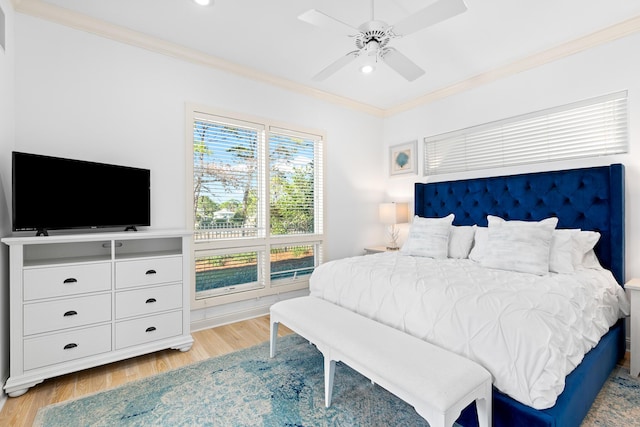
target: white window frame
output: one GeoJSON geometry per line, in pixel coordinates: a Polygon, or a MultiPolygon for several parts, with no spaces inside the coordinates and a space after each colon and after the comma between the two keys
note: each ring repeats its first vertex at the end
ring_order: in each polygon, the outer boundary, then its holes
{"type": "Polygon", "coordinates": [[[423,175],[427,176],[555,161],[560,161],[590,157],[627,153],[629,149],[627,91],[622,91],[561,106],[424,138],[423,163],[423,175]]]}
{"type": "MultiPolygon", "coordinates": [[[[253,299],[308,288],[308,276],[289,280],[283,279],[271,280],[268,268],[271,248],[287,245],[295,245],[314,246],[314,255],[316,259],[316,266],[322,262],[324,253],[324,219],[326,218],[324,196],[325,161],[324,148],[326,139],[324,132],[262,118],[217,109],[195,104],[186,104],[186,169],[186,221],[188,229],[194,230],[193,203],[194,170],[193,157],[193,124],[199,114],[229,118],[230,121],[250,122],[263,125],[265,130],[264,153],[261,166],[267,183],[269,178],[268,155],[269,131],[280,132],[285,129],[288,134],[312,135],[320,140],[320,144],[316,144],[316,156],[320,164],[315,164],[317,178],[314,183],[317,196],[314,233],[295,235],[271,235],[270,231],[264,227],[257,237],[222,239],[199,241],[192,238],[191,247],[191,259],[189,265],[191,277],[191,308],[195,309],[253,299]],[[232,289],[224,289],[217,292],[207,292],[206,297],[196,299],[196,280],[195,261],[197,257],[241,252],[246,251],[258,251],[266,268],[259,272],[259,284],[238,285],[232,289]]],[[[262,197],[266,197],[264,218],[269,218],[269,185],[262,183],[261,188],[262,197]]]]}

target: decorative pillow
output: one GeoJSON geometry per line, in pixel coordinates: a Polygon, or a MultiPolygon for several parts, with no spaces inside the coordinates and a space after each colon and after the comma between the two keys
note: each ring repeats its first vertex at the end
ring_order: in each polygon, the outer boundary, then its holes
{"type": "Polygon", "coordinates": [[[480,262],[486,253],[488,242],[488,231],[487,227],[477,227],[475,233],[473,246],[471,252],[470,250],[469,259],[478,262],[480,262]]]}
{"type": "Polygon", "coordinates": [[[586,253],[583,258],[582,265],[583,268],[592,269],[602,270],[603,268],[599,261],[595,252],[592,248],[591,250],[586,253]]]}
{"type": "Polygon", "coordinates": [[[402,254],[406,255],[421,256],[440,259],[447,258],[449,237],[452,223],[455,215],[451,214],[443,218],[423,218],[415,216],[409,232],[407,240],[400,250],[402,254]]]}
{"type": "Polygon", "coordinates": [[[558,218],[548,218],[538,222],[530,221],[506,221],[501,218],[488,215],[488,244],[486,255],[481,259],[481,264],[487,267],[529,273],[543,276],[549,272],[549,259],[552,236],[558,221],[558,218]]]}
{"type": "Polygon", "coordinates": [[[578,229],[556,229],[553,233],[550,250],[549,267],[549,271],[558,273],[569,274],[575,271],[573,259],[575,250],[575,235],[581,231],[578,229]]]}
{"type": "Polygon", "coordinates": [[[601,237],[600,233],[595,231],[584,231],[582,230],[574,236],[574,249],[573,260],[574,268],[584,267],[587,268],[602,269],[593,249],[601,237]]]}
{"type": "Polygon", "coordinates": [[[473,244],[476,227],[475,225],[471,226],[452,226],[449,238],[448,255],[449,258],[454,258],[463,259],[468,258],[471,248],[473,244]]]}

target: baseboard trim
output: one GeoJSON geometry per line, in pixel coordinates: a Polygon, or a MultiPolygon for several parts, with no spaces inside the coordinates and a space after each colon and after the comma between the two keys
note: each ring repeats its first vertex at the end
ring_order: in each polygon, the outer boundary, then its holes
{"type": "Polygon", "coordinates": [[[229,324],[258,317],[269,314],[269,310],[270,304],[262,306],[217,316],[211,317],[197,321],[191,323],[191,332],[199,331],[229,324]]]}
{"type": "Polygon", "coordinates": [[[278,301],[308,295],[309,291],[306,287],[305,289],[262,297],[251,301],[251,305],[247,307],[248,301],[242,301],[221,306],[217,306],[194,310],[191,311],[192,319],[203,316],[203,318],[191,321],[191,332],[207,329],[267,315],[271,306],[278,301]],[[225,310],[221,310],[223,306],[225,310]]]}
{"type": "MultiPolygon", "coordinates": [[[[3,392],[1,393],[0,394],[0,411],[2,411],[4,405],[8,398],[7,394],[3,392]]],[[[4,382],[3,383],[4,385],[4,382]]]]}

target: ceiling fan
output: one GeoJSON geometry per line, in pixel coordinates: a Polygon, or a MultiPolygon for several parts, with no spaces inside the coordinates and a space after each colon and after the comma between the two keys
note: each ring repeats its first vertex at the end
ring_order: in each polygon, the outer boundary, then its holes
{"type": "Polygon", "coordinates": [[[314,76],[313,80],[320,81],[324,80],[360,56],[365,55],[373,57],[375,61],[381,60],[410,82],[423,75],[425,71],[407,57],[393,47],[389,46],[390,41],[394,38],[405,36],[455,16],[467,10],[464,0],[439,0],[393,25],[374,19],[374,0],[371,0],[371,20],[362,24],[357,29],[316,9],[312,9],[300,15],[298,19],[318,27],[355,38],[356,49],[339,58],[314,76]]]}

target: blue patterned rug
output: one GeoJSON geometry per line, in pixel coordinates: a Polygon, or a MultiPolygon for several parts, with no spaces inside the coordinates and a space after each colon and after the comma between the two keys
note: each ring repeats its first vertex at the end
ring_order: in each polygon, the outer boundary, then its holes
{"type": "MultiPolygon", "coordinates": [[[[337,364],[332,406],[326,410],[324,406],[323,362],[321,354],[305,340],[294,334],[278,340],[278,355],[270,360],[268,343],[187,366],[86,397],[41,408],[36,417],[34,426],[285,426],[289,427],[300,426],[429,426],[413,408],[343,364],[337,364]]],[[[613,374],[584,423],[589,426],[632,426],[640,417],[640,383],[628,377],[628,370],[613,374]]]]}

